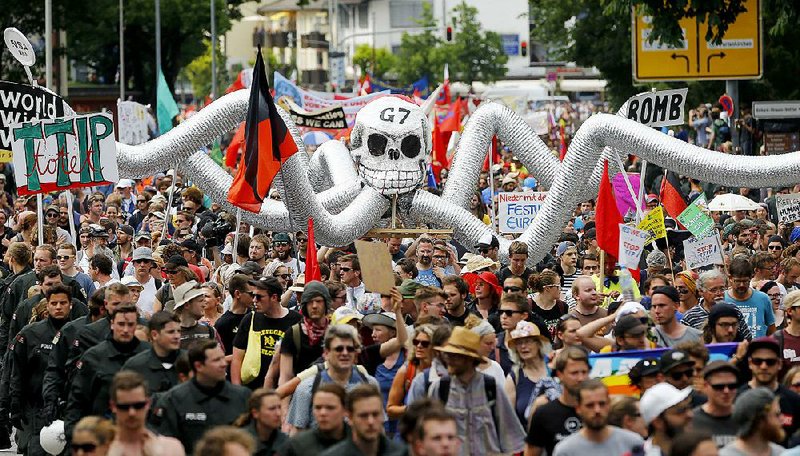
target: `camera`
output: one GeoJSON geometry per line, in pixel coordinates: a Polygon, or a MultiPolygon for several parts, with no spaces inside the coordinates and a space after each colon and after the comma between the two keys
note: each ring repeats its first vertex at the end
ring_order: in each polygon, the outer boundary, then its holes
{"type": "Polygon", "coordinates": [[[228,233],[232,232],[234,229],[233,225],[224,217],[220,216],[216,220],[206,223],[201,230],[200,234],[206,241],[206,246],[211,247],[222,246],[228,233]]]}

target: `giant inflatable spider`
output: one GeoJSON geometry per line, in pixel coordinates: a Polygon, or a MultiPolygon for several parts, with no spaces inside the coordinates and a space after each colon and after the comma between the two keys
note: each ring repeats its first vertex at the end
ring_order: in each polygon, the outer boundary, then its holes
{"type": "MultiPolygon", "coordinates": [[[[590,117],[577,132],[562,163],[558,160],[519,115],[498,104],[485,102],[473,113],[459,141],[446,185],[440,197],[422,190],[431,147],[431,127],[421,108],[399,97],[385,96],[369,103],[358,113],[351,137],[352,151],[336,140],[323,143],[314,154],[296,153],[284,163],[274,183],[282,199],[265,201],[259,214],[242,211],[243,221],[275,231],[304,231],[308,218],[314,218],[316,240],[323,245],[343,246],[388,221],[395,203],[397,216],[408,226],[424,225],[452,229],[455,238],[470,249],[487,232],[500,237],[500,255],[506,255],[510,241],[502,238],[469,212],[469,202],[476,189],[481,168],[493,134],[510,147],[534,177],[550,191],[534,221],[518,239],[529,244],[529,262],[536,263],[548,253],[579,202],[596,197],[604,157],[617,164],[616,154],[635,154],[648,161],[690,177],[734,187],[766,187],[792,185],[800,180],[800,153],[762,157],[733,156],[696,147],[619,116],[600,114],[590,117]]],[[[243,119],[247,109],[248,91],[240,90],[219,99],[165,135],[137,147],[117,143],[120,177],[139,178],[176,166],[215,201],[232,210],[226,199],[233,178],[199,149],[236,126],[243,119]]],[[[284,111],[278,108],[300,150],[304,151],[298,130],[284,111]]]]}

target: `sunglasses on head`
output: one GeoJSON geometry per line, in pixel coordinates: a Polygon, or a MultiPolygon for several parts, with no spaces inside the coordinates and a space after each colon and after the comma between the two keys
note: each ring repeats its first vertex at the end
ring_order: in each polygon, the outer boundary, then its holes
{"type": "Polygon", "coordinates": [[[143,401],[139,402],[136,402],[124,404],[115,404],[116,408],[123,411],[128,411],[132,409],[139,410],[141,410],[147,406],[147,401],[143,401]]]}
{"type": "Polygon", "coordinates": [[[93,443],[74,443],[74,441],[71,445],[72,452],[75,453],[81,451],[85,453],[89,453],[94,452],[97,448],[97,444],[93,443]]]}
{"type": "Polygon", "coordinates": [[[432,344],[430,343],[432,342],[428,341],[413,339],[412,342],[414,346],[418,346],[422,348],[427,348],[432,344]]]}

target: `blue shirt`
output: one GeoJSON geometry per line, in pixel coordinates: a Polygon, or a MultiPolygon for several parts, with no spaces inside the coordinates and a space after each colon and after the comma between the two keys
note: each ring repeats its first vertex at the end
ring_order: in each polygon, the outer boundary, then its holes
{"type": "Polygon", "coordinates": [[[416,282],[426,286],[440,287],[441,285],[438,279],[433,272],[433,268],[426,270],[419,270],[416,278],[414,279],[416,282]]]}
{"type": "Polygon", "coordinates": [[[737,306],[743,315],[745,320],[752,331],[754,338],[766,336],[768,327],[775,323],[775,318],[770,299],[765,293],[756,290],[752,290],[752,295],[746,300],[738,300],[734,298],[726,290],[724,301],[737,306]]]}

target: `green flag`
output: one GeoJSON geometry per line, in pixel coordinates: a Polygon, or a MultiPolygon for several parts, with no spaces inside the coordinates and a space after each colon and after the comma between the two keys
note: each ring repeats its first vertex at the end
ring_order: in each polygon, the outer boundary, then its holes
{"type": "Polygon", "coordinates": [[[177,105],[164,77],[163,72],[159,72],[159,76],[157,92],[157,114],[159,129],[159,133],[163,134],[172,129],[172,119],[180,113],[177,105]]]}
{"type": "Polygon", "coordinates": [[[209,154],[211,159],[220,166],[224,166],[224,157],[221,150],[219,142],[215,140],[209,154]]]}

